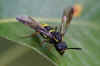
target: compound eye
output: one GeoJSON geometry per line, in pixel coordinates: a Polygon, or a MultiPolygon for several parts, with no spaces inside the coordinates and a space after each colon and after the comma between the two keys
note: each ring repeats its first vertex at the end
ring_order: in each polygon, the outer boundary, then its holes
{"type": "Polygon", "coordinates": [[[58,47],[58,48],[60,51],[64,50],[65,46],[64,48],[63,44],[59,44],[58,47]]]}
{"type": "Polygon", "coordinates": [[[58,49],[61,50],[65,50],[67,48],[67,44],[66,46],[65,42],[60,42],[62,43],[57,44],[58,49]]]}

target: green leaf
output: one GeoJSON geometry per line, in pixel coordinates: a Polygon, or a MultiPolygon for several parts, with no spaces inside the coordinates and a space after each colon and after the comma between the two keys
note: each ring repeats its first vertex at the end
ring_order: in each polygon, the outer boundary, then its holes
{"type": "MultiPolygon", "coordinates": [[[[72,21],[72,23],[68,30],[67,34],[65,35],[64,39],[66,42],[69,48],[70,47],[81,47],[82,49],[82,51],[67,50],[64,55],[65,56],[60,56],[56,51],[54,47],[53,46],[49,52],[47,48],[44,47],[46,46],[41,47],[40,45],[41,41],[41,36],[38,35],[33,37],[23,38],[21,37],[23,36],[32,34],[34,31],[34,30],[20,23],[15,21],[15,19],[13,20],[7,20],[3,21],[5,20],[0,21],[0,35],[1,37],[5,37],[5,38],[14,42],[30,48],[34,51],[35,51],[41,55],[42,55],[41,57],[47,56],[45,57],[47,58],[48,56],[48,58],[53,61],[51,63],[53,62],[57,64],[59,65],[57,66],[93,66],[100,65],[99,60],[100,62],[100,56],[99,58],[100,54],[99,51],[98,51],[100,47],[100,40],[99,42],[100,38],[100,34],[99,36],[100,29],[98,24],[92,22],[84,21],[80,20],[82,21],[72,21]]],[[[58,22],[54,21],[57,19],[53,20],[51,18],[51,22],[49,19],[45,20],[42,20],[41,18],[40,22],[42,23],[46,23],[46,22],[50,24],[51,25],[56,24],[54,25],[58,25],[60,22],[58,18],[57,20],[58,22]]],[[[46,45],[49,43],[44,44],[46,45]]],[[[51,45],[50,46],[51,48],[51,45]]]]}
{"type": "Polygon", "coordinates": [[[42,54],[36,49],[32,47],[25,46],[24,44],[15,42],[16,41],[9,40],[5,38],[1,37],[0,38],[0,43],[3,43],[1,44],[0,45],[0,66],[53,66],[57,65],[48,58],[42,54]]]}
{"type": "MultiPolygon", "coordinates": [[[[36,57],[35,60],[36,58],[39,59],[38,56],[39,54],[42,59],[44,58],[44,62],[46,59],[46,61],[45,64],[43,64],[46,66],[48,65],[45,65],[46,64],[48,63],[46,62],[50,63],[50,66],[54,65],[52,66],[58,65],[53,62],[55,61],[53,61],[46,56],[45,54],[47,54],[49,56],[50,53],[48,52],[47,48],[43,47],[40,46],[40,40],[41,42],[40,38],[41,37],[37,35],[37,36],[32,37],[22,38],[26,35],[31,35],[34,31],[35,30],[28,28],[30,27],[24,26],[24,25],[20,23],[15,21],[15,19],[10,19],[4,20],[4,19],[0,21],[0,36],[6,38],[6,39],[14,42],[14,44],[20,44],[27,47],[31,48],[35,53],[35,55],[37,51],[37,56],[34,57],[36,57]]],[[[39,63],[41,61],[42,63],[43,59],[42,62],[40,59],[39,63]]],[[[4,43],[6,41],[5,39],[4,43]]]]}

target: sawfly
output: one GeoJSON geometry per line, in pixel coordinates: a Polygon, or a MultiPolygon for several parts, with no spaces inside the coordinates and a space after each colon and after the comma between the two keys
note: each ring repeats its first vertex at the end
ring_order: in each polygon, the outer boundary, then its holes
{"type": "Polygon", "coordinates": [[[22,16],[16,17],[16,21],[17,20],[22,23],[30,27],[35,30],[35,31],[36,32],[31,35],[40,34],[44,39],[42,43],[42,44],[46,42],[48,42],[53,45],[60,55],[63,55],[66,49],[67,50],[71,49],[76,50],[81,50],[81,48],[69,48],[66,43],[63,39],[66,32],[68,28],[73,17],[76,12],[76,8],[74,6],[72,7],[71,7],[67,9],[65,8],[61,19],[61,23],[59,28],[54,28],[47,24],[41,24],[35,20],[35,19],[30,16],[22,16]],[[56,30],[59,29],[59,31],[56,30]]]}

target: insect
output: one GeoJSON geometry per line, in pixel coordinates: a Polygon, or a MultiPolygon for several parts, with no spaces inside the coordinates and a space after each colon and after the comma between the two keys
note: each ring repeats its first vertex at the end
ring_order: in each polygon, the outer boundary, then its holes
{"type": "Polygon", "coordinates": [[[72,7],[68,9],[64,9],[64,11],[62,16],[61,25],[60,23],[60,28],[54,28],[50,26],[47,24],[41,24],[34,19],[30,16],[20,16],[15,18],[20,22],[21,22],[26,25],[30,27],[35,30],[35,31],[36,32],[31,35],[40,34],[44,39],[44,41],[42,43],[48,42],[54,46],[60,55],[63,55],[65,51],[65,50],[72,49],[81,50],[81,48],[68,48],[67,44],[66,43],[63,39],[64,36],[68,28],[68,26],[69,26],[73,16],[75,9],[76,8],[72,7]],[[59,29],[59,31],[55,30],[58,29],[59,29]]]}

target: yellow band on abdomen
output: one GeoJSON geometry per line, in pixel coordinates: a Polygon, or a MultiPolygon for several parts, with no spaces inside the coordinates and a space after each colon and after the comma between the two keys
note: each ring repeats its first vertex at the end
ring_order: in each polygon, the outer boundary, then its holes
{"type": "Polygon", "coordinates": [[[50,26],[47,24],[42,24],[43,27],[50,26]]]}

